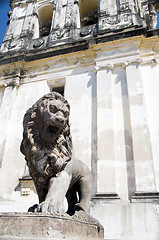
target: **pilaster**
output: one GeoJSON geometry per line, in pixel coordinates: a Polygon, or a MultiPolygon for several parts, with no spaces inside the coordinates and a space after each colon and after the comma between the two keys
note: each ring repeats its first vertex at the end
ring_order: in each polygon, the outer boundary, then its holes
{"type": "Polygon", "coordinates": [[[0,130],[1,134],[0,141],[0,165],[2,168],[3,162],[3,157],[5,149],[7,136],[7,133],[9,121],[11,116],[12,106],[13,105],[17,90],[16,88],[12,88],[12,86],[8,86],[10,87],[6,87],[4,91],[3,96],[0,107],[0,117],[1,115],[0,122],[0,130]]]}
{"type": "Polygon", "coordinates": [[[145,102],[145,98],[143,90],[143,80],[141,74],[141,66],[137,63],[133,63],[126,67],[126,71],[128,90],[129,105],[130,111],[130,116],[132,135],[133,154],[134,158],[135,176],[135,189],[136,193],[151,193],[156,192],[156,184],[155,179],[153,162],[152,153],[152,149],[150,137],[149,127],[147,119],[147,111],[145,102]]]}
{"type": "Polygon", "coordinates": [[[114,132],[113,128],[114,128],[113,124],[114,120],[112,105],[112,73],[111,66],[107,66],[106,68],[101,70],[97,71],[97,194],[105,194],[116,193],[115,174],[115,164],[114,159],[115,161],[114,152],[114,132]]]}

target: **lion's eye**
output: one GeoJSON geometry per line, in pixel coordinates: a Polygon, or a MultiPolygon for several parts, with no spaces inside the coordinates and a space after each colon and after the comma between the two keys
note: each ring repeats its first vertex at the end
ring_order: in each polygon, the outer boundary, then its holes
{"type": "Polygon", "coordinates": [[[50,105],[49,108],[50,108],[50,112],[55,113],[58,111],[57,107],[54,105],[50,105]]]}

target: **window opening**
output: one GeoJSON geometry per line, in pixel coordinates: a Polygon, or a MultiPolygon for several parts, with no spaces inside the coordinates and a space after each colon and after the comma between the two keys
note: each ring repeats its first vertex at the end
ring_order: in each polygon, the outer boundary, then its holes
{"type": "Polygon", "coordinates": [[[63,97],[64,95],[64,86],[60,86],[62,87],[53,87],[52,90],[53,91],[60,93],[63,97]]]}
{"type": "Polygon", "coordinates": [[[96,24],[98,20],[97,9],[98,3],[97,5],[97,0],[80,0],[79,4],[80,16],[81,24],[82,28],[84,26],[88,26],[94,24],[96,24]]]}
{"type": "Polygon", "coordinates": [[[39,33],[40,37],[44,36],[48,36],[50,33],[52,21],[53,13],[53,7],[52,5],[49,5],[45,6],[41,8],[40,8],[39,12],[38,16],[39,14],[39,33]]]}

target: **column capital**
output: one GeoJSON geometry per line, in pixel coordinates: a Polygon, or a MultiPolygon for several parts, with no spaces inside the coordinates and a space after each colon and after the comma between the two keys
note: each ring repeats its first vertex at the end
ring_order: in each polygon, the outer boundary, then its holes
{"type": "Polygon", "coordinates": [[[129,64],[129,62],[125,61],[120,65],[124,68],[126,68],[129,64]]]}
{"type": "Polygon", "coordinates": [[[110,63],[106,65],[106,69],[107,68],[111,70],[115,69],[114,68],[114,64],[110,63]]]}

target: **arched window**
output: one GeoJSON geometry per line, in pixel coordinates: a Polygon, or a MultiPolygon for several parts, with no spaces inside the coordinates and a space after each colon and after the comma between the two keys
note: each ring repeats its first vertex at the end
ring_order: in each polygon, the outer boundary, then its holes
{"type": "Polygon", "coordinates": [[[90,25],[95,24],[96,24],[98,20],[97,13],[97,9],[98,3],[97,5],[97,0],[80,0],[79,3],[80,18],[81,22],[81,27],[90,25]]]}
{"type": "Polygon", "coordinates": [[[39,19],[39,34],[40,38],[42,36],[48,36],[50,33],[52,21],[53,11],[53,6],[51,5],[47,5],[45,6],[40,8],[38,13],[39,19]]]}

